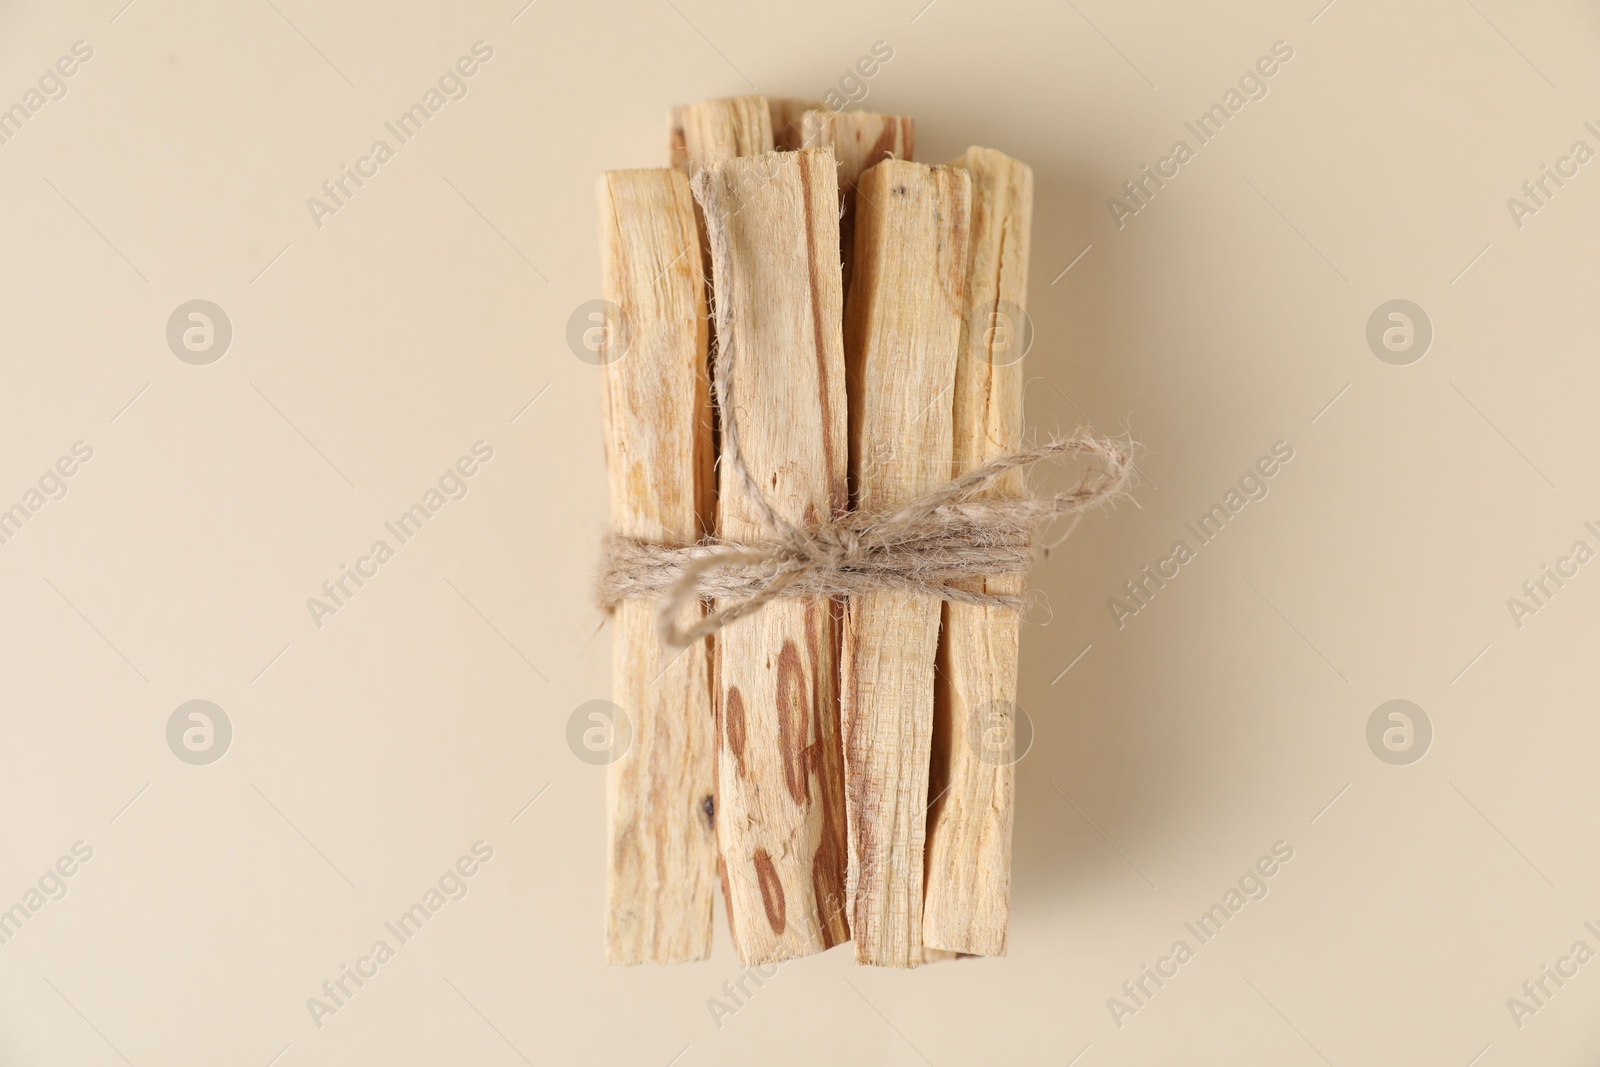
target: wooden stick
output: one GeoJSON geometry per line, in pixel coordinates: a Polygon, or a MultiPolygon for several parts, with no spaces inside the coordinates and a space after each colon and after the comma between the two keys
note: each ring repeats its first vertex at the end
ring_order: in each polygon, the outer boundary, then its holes
{"type": "MultiPolygon", "coordinates": [[[[738,157],[764,154],[772,151],[774,146],[770,112],[767,100],[760,96],[706,100],[678,110],[673,119],[681,125],[683,164],[692,176],[706,166],[738,157]]],[[[703,252],[702,271],[708,277],[711,272],[710,248],[706,240],[705,221],[700,206],[696,203],[696,215],[703,252]]],[[[671,143],[671,150],[676,161],[678,154],[677,143],[671,143]]],[[[675,137],[679,131],[675,129],[670,137],[675,137]]]]}
{"type": "Polygon", "coordinates": [[[829,147],[833,149],[839,168],[838,182],[844,198],[840,225],[843,273],[847,307],[851,282],[858,180],[863,172],[886,159],[912,160],[914,144],[914,124],[911,118],[862,112],[835,112],[819,109],[804,113],[800,122],[804,147],[829,147]]]}
{"type": "MultiPolygon", "coordinates": [[[[931,785],[936,797],[929,812],[926,896],[922,930],[927,946],[990,957],[1006,955],[1013,816],[1013,779],[1017,670],[1019,619],[1014,612],[968,604],[945,603],[931,785]]],[[[974,147],[954,163],[971,174],[973,193],[967,273],[967,305],[962,324],[954,403],[954,463],[958,474],[1022,446],[1022,310],[1026,299],[1033,184],[1031,168],[994,150],[974,147]]],[[[1023,576],[1006,576],[977,583],[976,588],[998,593],[1021,594],[1023,576]]],[[[1024,484],[1019,470],[990,487],[990,496],[1022,491],[1024,484]]]]}
{"type": "MultiPolygon", "coordinates": [[[[847,450],[835,168],[832,152],[821,150],[733,159],[707,166],[694,185],[711,235],[717,336],[735,361],[734,394],[728,398],[741,455],[754,482],[784,521],[799,523],[840,515],[848,507],[847,450]]],[[[849,938],[845,906],[845,826],[837,680],[837,630],[830,600],[775,601],[720,631],[715,637],[718,795],[717,824],[727,905],[735,946],[746,964],[781,960],[820,951],[849,938]]],[[[751,488],[723,461],[719,498],[719,536],[736,541],[760,541],[776,537],[754,502],[751,488]]]]}
{"type": "Polygon", "coordinates": [[[823,109],[824,105],[819,101],[784,98],[768,98],[769,114],[774,137],[775,149],[782,151],[793,151],[805,147],[822,147],[819,145],[804,145],[803,117],[806,112],[823,109]]]}
{"type": "MultiPolygon", "coordinates": [[[[964,170],[890,160],[868,169],[859,179],[854,279],[845,323],[852,449],[858,508],[871,511],[901,504],[950,478],[952,396],[965,297],[970,180],[964,170]]],[[[847,805],[849,817],[851,927],[857,962],[911,968],[924,962],[921,939],[925,813],[933,711],[933,683],[941,602],[924,596],[882,591],[850,599],[845,620],[842,681],[847,805]]]]}
{"type": "MultiPolygon", "coordinates": [[[[601,380],[612,525],[619,535],[684,544],[699,538],[709,519],[712,459],[706,358],[707,326],[700,249],[687,177],[679,170],[608,171],[596,181],[605,297],[620,307],[629,340],[627,349],[602,366],[601,380]]],[[[632,743],[608,769],[608,961],[617,964],[703,960],[710,952],[717,855],[712,828],[714,744],[708,653],[702,644],[679,655],[659,645],[652,602],[627,600],[613,614],[613,699],[632,720],[632,743]]],[[[621,337],[610,332],[602,356],[610,356],[621,337]]]]}
{"type": "Polygon", "coordinates": [[[686,108],[683,118],[683,128],[688,167],[692,174],[711,164],[742,156],[758,155],[774,150],[773,130],[767,102],[762,96],[748,96],[703,101],[686,108]]]}
{"type": "MultiPolygon", "coordinates": [[[[770,145],[764,149],[759,129],[760,121],[753,101],[764,98],[752,97],[705,102],[716,106],[702,113],[702,155],[708,162],[739,155],[753,155],[766,150],[794,151],[804,146],[803,115],[807,112],[824,108],[820,101],[785,98],[767,98],[768,124],[772,136],[770,145]],[[714,147],[719,141],[725,145],[730,135],[735,148],[745,148],[728,154],[725,147],[720,153],[714,147]]],[[[673,167],[689,167],[689,153],[685,129],[689,107],[678,104],[670,109],[668,127],[669,159],[673,167]]]]}

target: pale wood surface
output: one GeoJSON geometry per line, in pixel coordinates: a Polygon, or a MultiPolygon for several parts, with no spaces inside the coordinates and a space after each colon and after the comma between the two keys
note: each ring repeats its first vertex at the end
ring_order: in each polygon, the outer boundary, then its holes
{"type": "MultiPolygon", "coordinates": [[[[630,328],[626,354],[602,366],[601,380],[612,529],[622,535],[680,544],[699,538],[709,517],[712,461],[706,357],[707,331],[701,257],[687,176],[676,169],[607,172],[598,178],[597,195],[605,298],[618,305],[630,328]]],[[[613,700],[632,721],[632,744],[608,769],[607,947],[612,964],[704,960],[710,953],[717,854],[710,810],[714,805],[714,745],[709,656],[703,644],[678,656],[658,642],[652,602],[627,601],[613,615],[613,700]]]]}
{"type": "MultiPolygon", "coordinates": [[[[681,131],[683,164],[692,175],[709,165],[737,157],[759,155],[771,152],[774,146],[770,109],[767,100],[759,95],[705,100],[680,109],[673,119],[682,128],[672,130],[670,149],[676,161],[679,153],[675,139],[681,131]]],[[[697,203],[696,212],[702,246],[706,244],[705,220],[697,203]]],[[[711,272],[710,249],[704,246],[703,273],[708,276],[711,272]]],[[[714,326],[711,345],[716,343],[714,326]]]]}
{"type": "Polygon", "coordinates": [[[773,129],[766,99],[759,95],[701,101],[686,108],[683,115],[683,132],[688,169],[693,173],[708,165],[741,156],[759,155],[774,149],[773,129]]]}
{"type": "MultiPolygon", "coordinates": [[[[775,602],[716,634],[718,828],[726,900],[736,947],[745,963],[779,960],[820,951],[849,938],[845,906],[845,824],[837,681],[837,628],[830,600],[775,602]]],[[[833,155],[824,150],[735,159],[709,166],[695,185],[712,238],[718,338],[734,357],[732,408],[745,465],[776,512],[789,523],[824,520],[848,508],[846,417],[837,241],[837,191],[833,155]]],[[[719,535],[735,541],[768,540],[776,535],[755,507],[750,489],[725,460],[720,464],[719,535]]]]}
{"type": "MultiPolygon", "coordinates": [[[[944,608],[931,787],[935,798],[929,810],[923,939],[928,946],[989,957],[1007,953],[1013,811],[1013,777],[1019,617],[1012,611],[948,602],[944,608]]],[[[953,415],[956,474],[1022,446],[1024,363],[1019,359],[1022,324],[1017,319],[1026,301],[1033,186],[1031,168],[994,150],[974,147],[954,163],[972,176],[972,205],[967,277],[967,304],[962,326],[953,415]]],[[[974,587],[992,592],[1021,593],[1024,577],[1013,575],[978,581],[974,587]]],[[[1020,470],[991,487],[991,496],[1024,489],[1020,470]]]]}
{"type": "Polygon", "coordinates": [[[807,111],[801,118],[801,138],[805,147],[830,147],[838,163],[838,180],[842,196],[841,239],[842,269],[847,307],[850,292],[857,206],[857,184],[862,173],[885,159],[913,160],[914,124],[910,117],[851,111],[837,113],[823,109],[807,111]]]}
{"type": "MultiPolygon", "coordinates": [[[[891,160],[869,169],[859,178],[854,280],[844,328],[851,404],[852,467],[859,509],[881,510],[904,502],[950,478],[952,394],[965,298],[970,181],[964,170],[891,160]]],[[[940,602],[923,596],[886,592],[850,598],[844,625],[842,689],[849,830],[851,927],[857,962],[911,968],[921,964],[924,833],[940,602]]]]}

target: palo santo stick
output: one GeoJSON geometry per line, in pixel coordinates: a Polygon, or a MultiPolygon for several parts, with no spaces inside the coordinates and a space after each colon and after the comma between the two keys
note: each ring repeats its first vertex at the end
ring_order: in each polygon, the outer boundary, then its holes
{"type": "Polygon", "coordinates": [[[835,112],[818,109],[806,112],[801,121],[803,145],[810,148],[829,147],[833,149],[839,168],[838,182],[843,196],[842,218],[840,223],[843,275],[847,305],[851,283],[858,180],[863,172],[886,159],[912,160],[914,144],[914,124],[911,118],[862,112],[835,112]]]}
{"type": "MultiPolygon", "coordinates": [[[[773,143],[768,149],[756,149],[761,143],[753,106],[734,113],[729,124],[729,109],[722,108],[721,122],[733,129],[734,147],[747,146],[749,151],[735,151],[732,155],[749,155],[768,150],[793,151],[803,146],[802,117],[805,112],[823,107],[818,101],[775,98],[766,100],[773,143]],[[748,132],[742,137],[741,128],[748,132]]],[[[670,165],[681,168],[689,168],[689,154],[685,130],[688,106],[678,105],[670,108],[668,126],[668,146],[670,165]]],[[[705,149],[706,142],[702,140],[702,150],[711,155],[717,155],[705,149]]],[[[715,102],[726,106],[730,101],[715,102]]],[[[725,154],[720,158],[733,158],[725,154]]],[[[717,140],[714,134],[709,140],[717,140]]]]}
{"type": "Polygon", "coordinates": [[[822,147],[819,145],[804,145],[803,116],[806,112],[823,109],[824,105],[819,101],[784,98],[768,98],[770,120],[776,149],[782,151],[793,151],[805,147],[822,147]]]}
{"type": "MultiPolygon", "coordinates": [[[[608,330],[601,380],[613,530],[621,535],[668,543],[689,544],[701,535],[710,516],[712,447],[706,359],[707,323],[699,242],[687,176],[676,169],[608,172],[596,181],[605,297],[619,307],[629,340],[625,352],[613,351],[622,338],[608,330]]],[[[613,614],[613,697],[632,720],[632,743],[608,769],[608,960],[618,964],[699,960],[710,955],[717,851],[712,822],[714,787],[714,733],[708,653],[703,643],[678,654],[660,646],[651,601],[627,600],[613,614]]]]}
{"type": "MultiPolygon", "coordinates": [[[[952,391],[965,301],[970,180],[964,170],[888,160],[864,172],[859,181],[854,277],[845,327],[857,509],[871,511],[899,506],[950,478],[952,391]]],[[[877,592],[850,598],[844,628],[842,688],[850,846],[850,914],[857,963],[913,968],[923,963],[922,922],[924,835],[940,602],[923,595],[877,592]]]]}
{"type": "MultiPolygon", "coordinates": [[[[1012,837],[1014,749],[1019,618],[1013,611],[947,601],[944,610],[931,784],[934,798],[928,817],[926,897],[922,928],[925,945],[965,953],[997,957],[1006,954],[1012,837]]],[[[1023,328],[1021,317],[1026,298],[1033,186],[1031,168],[995,150],[974,147],[954,163],[972,176],[972,205],[965,306],[953,412],[956,475],[1022,446],[1023,328]]],[[[1021,594],[1021,574],[982,580],[973,587],[992,593],[1021,594]]],[[[1024,490],[1021,470],[999,478],[985,493],[994,497],[1024,490]]]]}
{"type": "MultiPolygon", "coordinates": [[[[713,250],[716,335],[734,366],[723,416],[723,444],[733,437],[751,480],[781,519],[796,524],[838,516],[848,508],[846,410],[837,243],[837,190],[832,152],[821,150],[733,159],[706,167],[694,180],[713,250]]],[[[727,907],[735,945],[746,964],[780,960],[821,951],[850,937],[845,912],[845,827],[837,681],[837,632],[830,599],[774,601],[723,629],[715,637],[718,797],[716,817],[727,907]]],[[[719,536],[741,543],[778,537],[758,506],[753,489],[723,457],[718,505],[719,536]]]]}
{"type": "MultiPolygon", "coordinates": [[[[741,156],[761,155],[772,151],[774,146],[770,112],[767,100],[759,95],[703,101],[681,109],[681,114],[674,117],[682,125],[684,165],[692,176],[706,166],[741,156]]],[[[696,204],[696,214],[704,255],[702,270],[706,276],[712,271],[703,213],[696,204]]],[[[677,150],[675,143],[671,148],[676,160],[677,150]]]]}
{"type": "Polygon", "coordinates": [[[688,167],[692,174],[711,164],[742,156],[757,155],[773,151],[773,130],[766,99],[759,96],[706,100],[688,107],[683,114],[683,130],[688,167]]]}

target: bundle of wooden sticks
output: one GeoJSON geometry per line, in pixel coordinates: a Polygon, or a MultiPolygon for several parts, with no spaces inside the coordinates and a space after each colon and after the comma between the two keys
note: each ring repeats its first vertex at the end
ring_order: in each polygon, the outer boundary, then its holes
{"type": "MultiPolygon", "coordinates": [[[[747,97],[711,100],[673,111],[669,168],[604,172],[597,183],[605,298],[616,310],[600,359],[613,533],[650,543],[688,546],[707,536],[742,545],[774,540],[773,517],[801,526],[858,509],[891,509],[1022,444],[1021,312],[1026,300],[1032,197],[1031,169],[995,150],[973,147],[947,167],[914,163],[911,118],[825,110],[820,103],[747,97]],[[710,352],[734,345],[740,378],[733,412],[713,406],[710,352]],[[736,413],[742,478],[716,459],[736,413]]],[[[735,948],[746,964],[788,960],[852,940],[857,963],[904,968],[959,954],[1006,954],[1014,790],[1009,750],[1017,675],[1018,617],[1014,611],[885,589],[847,598],[776,599],[683,650],[662,645],[651,600],[624,600],[613,610],[613,699],[632,720],[632,744],[608,770],[608,959],[620,965],[708,958],[719,880],[735,948]]],[[[1021,593],[1021,574],[975,580],[991,592],[1021,593]]],[[[985,490],[1001,496],[1021,484],[1015,471],[985,490]]],[[[677,622],[689,626],[708,609],[696,600],[677,622]]]]}

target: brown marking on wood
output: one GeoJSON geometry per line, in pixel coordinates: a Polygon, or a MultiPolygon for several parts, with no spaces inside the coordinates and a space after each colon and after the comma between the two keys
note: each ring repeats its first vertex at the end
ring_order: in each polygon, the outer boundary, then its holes
{"type": "Polygon", "coordinates": [[[786,907],[782,884],[770,855],[765,848],[756,848],[753,859],[765,911],[769,924],[775,934],[782,934],[786,926],[786,907]]]}
{"type": "Polygon", "coordinates": [[[834,609],[842,603],[842,597],[807,603],[805,633],[810,676],[820,679],[809,705],[811,742],[804,748],[802,772],[817,775],[819,801],[823,810],[823,825],[810,870],[815,912],[814,932],[825,949],[849,940],[845,879],[847,868],[847,837],[841,804],[843,788],[843,756],[839,730],[838,688],[828,684],[820,657],[819,635],[825,635],[833,649],[838,623],[834,609]]]}
{"type": "MultiPolygon", "coordinates": [[[[823,812],[823,831],[813,858],[811,873],[819,937],[826,947],[850,940],[847,912],[848,902],[846,890],[848,836],[842,807],[844,775],[838,685],[819,686],[812,702],[813,740],[807,751],[807,769],[817,775],[823,812]]],[[[844,603],[843,598],[833,598],[808,605],[807,645],[814,677],[823,677],[818,656],[818,634],[826,634],[830,644],[830,660],[837,660],[838,611],[844,603]]]]}
{"type": "Polygon", "coordinates": [[[729,926],[730,936],[737,940],[737,930],[735,926],[735,911],[730,893],[727,867],[723,857],[719,851],[717,858],[717,870],[725,907],[725,913],[729,926]]]}
{"type": "MultiPolygon", "coordinates": [[[[824,685],[818,684],[811,703],[812,722],[811,743],[806,746],[804,756],[806,773],[816,773],[823,784],[822,797],[824,805],[828,805],[832,798],[825,758],[827,740],[830,735],[825,729],[822,714],[826,694],[824,685]]],[[[821,678],[823,666],[819,656],[818,627],[815,611],[818,605],[813,601],[807,605],[805,633],[807,659],[811,677],[821,678]]],[[[831,641],[836,631],[831,627],[831,618],[825,617],[822,621],[831,641]]],[[[829,662],[837,659],[835,651],[829,662]]]]}
{"type": "MultiPolygon", "coordinates": [[[[870,884],[875,880],[878,868],[877,841],[873,822],[861,819],[852,829],[855,836],[853,861],[856,867],[856,889],[853,902],[855,906],[849,917],[852,930],[859,927],[865,930],[871,921],[866,899],[860,891],[863,884],[870,884]]],[[[857,810],[865,810],[873,792],[863,781],[847,779],[847,803],[857,810]]],[[[852,901],[847,900],[846,906],[848,910],[852,901]]]]}
{"type": "Polygon", "coordinates": [[[781,648],[778,661],[776,702],[779,730],[779,752],[788,793],[797,805],[806,805],[810,798],[806,751],[809,700],[806,688],[806,672],[802,664],[798,648],[792,640],[786,640],[781,648]]]}
{"type": "Polygon", "coordinates": [[[822,842],[813,860],[812,876],[820,938],[826,948],[850,940],[847,914],[848,900],[842,878],[844,863],[844,848],[829,837],[822,842]]]}
{"type": "MultiPolygon", "coordinates": [[[[957,249],[960,256],[965,257],[971,241],[970,215],[957,212],[949,214],[939,210],[936,214],[942,229],[937,245],[941,255],[950,247],[957,249]]],[[[954,307],[964,307],[966,302],[966,275],[960,272],[942,276],[942,286],[946,300],[954,307]]]]}
{"type": "Polygon", "coordinates": [[[724,712],[724,735],[728,750],[734,756],[740,776],[745,776],[746,772],[744,754],[747,737],[747,726],[742,697],[737,686],[728,689],[724,712]]]}
{"type": "MultiPolygon", "coordinates": [[[[831,151],[816,149],[712,164],[697,184],[716,242],[714,270],[720,337],[732,349],[759,355],[747,368],[738,400],[742,448],[750,474],[773,505],[778,520],[769,524],[751,486],[723,465],[717,534],[734,541],[764,541],[780,535],[784,526],[830,520],[845,497],[846,404],[837,249],[837,173],[831,151]]],[[[843,838],[842,754],[829,761],[812,744],[819,721],[837,742],[837,638],[825,607],[780,599],[717,635],[716,653],[722,700],[737,685],[745,718],[744,773],[728,747],[721,750],[715,794],[718,843],[726,862],[735,947],[745,965],[776,962],[822,951],[848,936],[838,919],[817,930],[819,883],[836,896],[845,868],[835,860],[835,877],[817,879],[817,855],[828,835],[843,838]]]]}

